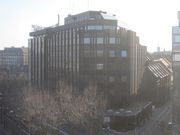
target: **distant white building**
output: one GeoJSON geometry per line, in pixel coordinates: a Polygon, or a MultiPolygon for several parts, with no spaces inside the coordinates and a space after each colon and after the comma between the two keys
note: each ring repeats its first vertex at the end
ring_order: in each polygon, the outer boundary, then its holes
{"type": "Polygon", "coordinates": [[[158,45],[157,50],[157,52],[160,52],[160,47],[158,45]]]}

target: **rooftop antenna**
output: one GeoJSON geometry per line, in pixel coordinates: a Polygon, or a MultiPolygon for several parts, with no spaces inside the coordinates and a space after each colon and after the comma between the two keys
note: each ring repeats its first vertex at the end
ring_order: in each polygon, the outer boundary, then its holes
{"type": "Polygon", "coordinates": [[[71,11],[72,9],[71,13],[73,14],[74,12],[75,4],[76,3],[72,2],[72,7],[71,11]]]}
{"type": "Polygon", "coordinates": [[[88,1],[88,12],[89,10],[89,0],[88,1]]]}
{"type": "Polygon", "coordinates": [[[73,11],[73,7],[72,2],[73,1],[69,0],[69,10],[71,15],[73,11]]]}
{"type": "Polygon", "coordinates": [[[58,21],[57,25],[59,26],[60,19],[60,15],[58,13],[58,21]]]}

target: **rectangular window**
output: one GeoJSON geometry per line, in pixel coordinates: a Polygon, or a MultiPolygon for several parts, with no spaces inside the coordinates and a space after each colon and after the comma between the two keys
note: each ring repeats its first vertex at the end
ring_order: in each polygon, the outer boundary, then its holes
{"type": "Polygon", "coordinates": [[[127,51],[126,50],[122,50],[121,53],[121,57],[127,57],[127,51]]]}
{"type": "Polygon", "coordinates": [[[178,44],[173,44],[173,52],[180,52],[180,45],[178,44]]]}
{"type": "Polygon", "coordinates": [[[88,26],[87,29],[90,30],[102,30],[102,26],[100,25],[91,25],[93,26],[88,26]]]}
{"type": "Polygon", "coordinates": [[[178,26],[174,27],[173,28],[173,34],[180,34],[180,27],[178,26]]]}
{"type": "Polygon", "coordinates": [[[114,76],[110,76],[109,78],[109,82],[114,82],[115,81],[115,77],[114,76]]]}
{"type": "Polygon", "coordinates": [[[116,28],[116,26],[111,26],[105,25],[104,28],[104,30],[115,30],[116,28]]]}
{"type": "Polygon", "coordinates": [[[117,38],[117,42],[119,43],[116,44],[120,44],[120,38],[117,38]]]}
{"type": "Polygon", "coordinates": [[[97,40],[97,44],[103,44],[103,37],[98,37],[97,40]]]}
{"type": "Polygon", "coordinates": [[[180,61],[180,54],[178,53],[179,54],[176,53],[174,54],[173,55],[174,61],[180,61]]]}
{"type": "Polygon", "coordinates": [[[115,44],[115,38],[114,37],[110,37],[109,40],[110,45],[111,44],[115,44]]]}
{"type": "Polygon", "coordinates": [[[103,68],[103,64],[97,64],[96,70],[97,69],[98,70],[102,70],[103,68]]]}
{"type": "Polygon", "coordinates": [[[98,57],[102,57],[103,55],[103,50],[97,50],[97,55],[98,57]]]}
{"type": "Polygon", "coordinates": [[[127,80],[127,76],[123,75],[122,77],[121,75],[121,80],[122,82],[126,82],[127,80]]]}
{"type": "Polygon", "coordinates": [[[174,39],[176,43],[177,42],[180,42],[180,35],[176,35],[174,39]]]}
{"type": "Polygon", "coordinates": [[[85,37],[84,40],[84,44],[90,44],[90,38],[89,37],[85,37]]]}
{"type": "Polygon", "coordinates": [[[115,51],[113,50],[109,50],[109,57],[115,57],[115,51]]]}

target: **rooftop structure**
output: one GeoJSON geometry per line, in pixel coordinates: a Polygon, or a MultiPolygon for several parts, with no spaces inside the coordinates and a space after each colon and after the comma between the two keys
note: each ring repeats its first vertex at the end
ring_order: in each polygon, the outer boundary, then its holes
{"type": "Polygon", "coordinates": [[[137,103],[133,103],[128,106],[124,108],[120,108],[115,110],[110,110],[112,109],[107,110],[104,115],[104,126],[108,125],[111,129],[115,129],[117,131],[127,131],[135,129],[139,124],[141,124],[152,115],[152,102],[135,102],[137,103]]]}

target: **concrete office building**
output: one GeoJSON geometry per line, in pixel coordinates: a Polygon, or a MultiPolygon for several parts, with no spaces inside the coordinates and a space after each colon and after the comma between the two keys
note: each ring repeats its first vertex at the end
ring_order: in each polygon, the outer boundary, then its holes
{"type": "Polygon", "coordinates": [[[174,131],[173,135],[179,135],[180,131],[180,82],[179,84],[180,76],[180,10],[178,13],[179,25],[177,26],[173,26],[172,29],[172,47],[173,63],[173,78],[174,76],[173,81],[174,79],[173,84],[174,84],[173,91],[173,133],[174,131]]]}
{"type": "Polygon", "coordinates": [[[70,15],[65,18],[65,24],[61,26],[48,27],[30,33],[31,38],[29,40],[29,74],[31,86],[43,89],[54,89],[57,81],[62,80],[73,86],[74,91],[82,91],[90,82],[98,84],[98,90],[105,92],[111,100],[111,104],[118,107],[121,103],[125,104],[129,102],[130,97],[135,97],[138,93],[141,82],[143,76],[146,52],[146,47],[139,44],[139,39],[134,32],[118,26],[116,16],[105,13],[107,12],[97,11],[88,11],[75,15],[70,15]]]}

